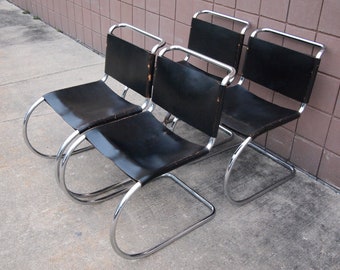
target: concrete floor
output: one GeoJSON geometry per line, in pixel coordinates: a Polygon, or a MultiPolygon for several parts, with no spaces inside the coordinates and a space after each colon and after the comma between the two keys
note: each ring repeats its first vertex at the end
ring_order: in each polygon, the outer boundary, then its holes
{"type": "MultiPolygon", "coordinates": [[[[215,205],[217,212],[213,220],[168,247],[145,259],[134,261],[126,260],[116,255],[110,245],[109,232],[113,213],[121,197],[96,205],[80,205],[70,200],[57,186],[54,176],[54,161],[38,157],[27,148],[22,137],[22,122],[24,114],[32,103],[43,94],[52,90],[99,79],[103,73],[104,58],[94,53],[73,40],[29,15],[6,1],[0,0],[0,129],[2,136],[0,143],[0,192],[1,218],[0,269],[231,269],[340,269],[340,197],[335,191],[298,171],[295,178],[258,199],[242,207],[232,206],[223,195],[223,177],[230,152],[226,152],[203,161],[175,170],[177,175],[215,205]]],[[[127,206],[118,229],[120,244],[128,250],[154,243],[189,222],[204,214],[204,210],[168,181],[156,181],[142,189],[127,206]]],[[[75,189],[87,189],[108,182],[122,174],[94,150],[73,157],[67,176],[75,189]]],[[[46,105],[34,114],[30,128],[33,142],[54,146],[46,150],[53,152],[70,130],[46,105]]],[[[250,151],[242,158],[235,175],[242,177],[248,169],[252,174],[249,181],[259,182],[259,173],[273,175],[279,172],[271,162],[250,151]]],[[[187,132],[186,126],[180,126],[179,131],[187,132]]],[[[237,184],[234,189],[244,186],[237,184]]]]}

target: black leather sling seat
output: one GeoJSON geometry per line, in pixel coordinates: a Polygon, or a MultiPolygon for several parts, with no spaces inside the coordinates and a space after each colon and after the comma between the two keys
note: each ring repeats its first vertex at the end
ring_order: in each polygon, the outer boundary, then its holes
{"type": "MultiPolygon", "coordinates": [[[[46,102],[72,127],[82,133],[83,131],[100,124],[121,118],[128,115],[137,113],[143,111],[140,106],[133,104],[124,99],[109,88],[103,81],[99,81],[55,91],[49,93],[44,96],[46,102]]],[[[105,73],[114,78],[143,96],[150,98],[151,80],[151,75],[153,72],[154,55],[149,52],[111,34],[107,34],[107,46],[105,68],[105,73]],[[146,82],[148,77],[150,77],[150,81],[146,82]]]]}
{"type": "Polygon", "coordinates": [[[300,115],[298,111],[282,107],[260,98],[239,85],[232,86],[226,90],[226,96],[229,98],[225,98],[224,102],[223,113],[220,121],[231,130],[246,136],[256,137],[266,131],[282,125],[293,120],[298,118],[300,115]],[[243,105],[247,103],[247,107],[243,105]]]}
{"type": "Polygon", "coordinates": [[[102,80],[94,82],[48,93],[49,94],[44,95],[45,100],[73,129],[77,130],[81,133],[88,129],[100,124],[103,123],[112,121],[128,115],[134,114],[142,111],[142,107],[131,103],[114,92],[102,80]]]}
{"type": "Polygon", "coordinates": [[[104,155],[111,160],[131,178],[143,184],[152,179],[163,174],[204,155],[209,152],[208,149],[185,140],[172,132],[160,122],[149,112],[142,112],[144,113],[110,123],[87,132],[87,139],[104,155]]]}
{"type": "MultiPolygon", "coordinates": [[[[86,138],[97,150],[110,159],[131,178],[143,184],[152,179],[200,157],[210,151],[204,146],[198,145],[180,137],[166,127],[149,112],[145,112],[113,122],[86,132],[86,138]]],[[[166,58],[158,57],[154,85],[153,102],[163,108],[172,113],[184,121],[212,137],[216,137],[219,124],[219,119],[221,112],[222,106],[216,107],[216,103],[222,103],[223,92],[220,88],[219,82],[199,72],[174,62],[166,58]],[[215,110],[219,107],[219,112],[215,110]]]]}

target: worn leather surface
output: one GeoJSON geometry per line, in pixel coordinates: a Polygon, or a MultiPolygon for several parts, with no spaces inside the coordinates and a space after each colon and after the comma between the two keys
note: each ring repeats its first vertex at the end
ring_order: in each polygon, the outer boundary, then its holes
{"type": "Polygon", "coordinates": [[[96,125],[117,119],[127,115],[137,113],[142,111],[141,107],[130,103],[115,93],[102,81],[97,81],[91,83],[58,90],[44,95],[45,101],[73,128],[81,132],[96,125]]]}
{"type": "Polygon", "coordinates": [[[234,86],[226,89],[222,118],[221,119],[221,124],[244,136],[248,136],[255,137],[269,130],[282,125],[301,116],[297,111],[292,110],[281,107],[258,97],[246,89],[239,85],[234,86]]]}
{"type": "Polygon", "coordinates": [[[302,102],[307,103],[309,100],[316,75],[320,61],[320,59],[316,59],[313,57],[257,38],[250,37],[243,71],[243,76],[253,81],[296,100],[302,102]]]}
{"type": "Polygon", "coordinates": [[[189,39],[188,48],[203,54],[211,57],[224,63],[228,64],[232,66],[237,70],[239,65],[239,61],[243,45],[244,35],[224,27],[208,22],[196,18],[192,18],[190,34],[189,39]]]}
{"type": "Polygon", "coordinates": [[[148,181],[154,178],[172,170],[195,159],[200,157],[208,152],[206,148],[189,142],[177,136],[156,119],[151,113],[146,111],[142,113],[107,124],[86,132],[87,139],[105,156],[110,159],[123,171],[131,178],[144,184],[148,181]]]}
{"type": "Polygon", "coordinates": [[[109,75],[145,97],[151,97],[152,75],[153,76],[155,55],[133,44],[113,35],[107,34],[107,41],[106,58],[105,67],[105,73],[109,75]]]}

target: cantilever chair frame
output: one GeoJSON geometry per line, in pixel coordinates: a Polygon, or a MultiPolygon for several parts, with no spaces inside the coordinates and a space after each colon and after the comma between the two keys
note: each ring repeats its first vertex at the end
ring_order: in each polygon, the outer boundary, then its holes
{"type": "MultiPolygon", "coordinates": [[[[224,186],[224,193],[230,202],[237,205],[243,205],[257,198],[279,186],[284,183],[290,179],[295,175],[296,171],[294,165],[267,149],[257,144],[253,143],[254,138],[261,134],[257,134],[256,136],[249,136],[238,146],[236,150],[233,154],[228,164],[225,175],[224,186]],[[256,192],[249,196],[245,198],[238,200],[234,199],[229,185],[230,183],[230,176],[234,165],[237,159],[240,155],[247,145],[268,157],[285,168],[291,172],[282,178],[277,180],[261,190],[256,192]]],[[[260,33],[266,32],[274,34],[279,35],[284,38],[288,38],[304,43],[308,44],[314,47],[319,47],[320,49],[315,55],[314,59],[320,59],[325,50],[325,46],[323,44],[312,41],[286,33],[268,28],[262,28],[254,31],[251,35],[252,38],[257,36],[260,33]]],[[[302,102],[298,110],[300,116],[308,103],[302,102]]],[[[228,130],[228,127],[222,125],[220,125],[220,130],[227,132],[228,134],[233,131],[228,130]]],[[[237,85],[242,85],[245,79],[242,75],[237,85]]]]}
{"type": "MultiPolygon", "coordinates": [[[[30,118],[32,114],[40,104],[41,104],[45,101],[45,97],[40,97],[29,109],[25,115],[23,123],[23,135],[26,145],[36,154],[42,157],[52,159],[56,158],[57,160],[61,158],[68,146],[78,137],[81,132],[78,130],[76,130],[69,135],[64,141],[60,147],[56,155],[52,155],[41,152],[32,145],[28,137],[28,123],[30,118]]],[[[155,54],[157,50],[165,45],[165,41],[161,38],[154,35],[143,30],[133,26],[126,23],[120,23],[110,27],[108,34],[113,34],[114,31],[119,28],[128,28],[141,34],[145,36],[158,41],[158,43],[152,47],[150,53],[155,54]]],[[[143,110],[146,109],[152,110],[152,105],[150,102],[150,98],[146,98],[141,107],[143,110]]],[[[91,149],[93,147],[89,146],[76,150],[75,154],[91,149]]],[[[124,100],[129,89],[126,85],[121,96],[124,100]]],[[[105,72],[101,80],[102,82],[106,82],[109,76],[105,72]]]]}
{"type": "MultiPolygon", "coordinates": [[[[163,248],[212,219],[215,213],[215,207],[209,202],[193,190],[174,175],[169,172],[176,168],[190,162],[193,158],[183,157],[179,157],[179,163],[171,161],[166,167],[168,172],[159,171],[154,173],[148,173],[147,179],[145,176],[137,176],[142,179],[134,179],[135,183],[124,196],[117,207],[113,217],[113,221],[110,234],[111,243],[115,251],[121,256],[128,259],[133,259],[142,258],[150,255],[163,248]],[[210,213],[178,233],[170,237],[164,241],[144,251],[132,254],[122,250],[117,243],[116,234],[117,223],[124,207],[135,192],[148,182],[161,178],[169,178],[177,184],[210,210],[210,213]]],[[[178,46],[170,46],[161,50],[156,62],[155,77],[156,82],[158,73],[157,68],[157,64],[165,54],[165,53],[177,50],[184,52],[225,69],[228,71],[228,75],[223,79],[221,83],[215,82],[220,87],[224,87],[230,84],[236,73],[234,68],[208,57],[191,50],[178,46]]],[[[90,130],[79,136],[72,145],[68,148],[67,153],[63,157],[57,169],[60,173],[57,173],[58,180],[66,193],[71,199],[81,203],[89,203],[88,200],[83,201],[81,196],[70,193],[66,185],[65,172],[68,162],[73,153],[81,143],[87,139],[87,133],[97,134],[90,130]]],[[[222,96],[213,101],[216,107],[211,113],[216,116],[221,113],[222,98],[225,89],[220,89],[219,92],[222,96]]],[[[216,138],[210,137],[207,144],[198,148],[203,149],[198,152],[205,151],[200,154],[195,154],[197,159],[204,153],[208,153],[213,146],[216,138]]],[[[217,134],[219,119],[215,119],[214,128],[213,134],[217,134]]],[[[109,197],[98,198],[94,196],[92,202],[101,202],[109,197]]],[[[162,130],[162,136],[170,136],[163,131],[162,130]]],[[[131,116],[131,118],[137,117],[143,115],[142,114],[131,116]]],[[[127,121],[131,120],[126,118],[121,120],[122,122],[127,121]]],[[[194,86],[197,82],[193,83],[191,78],[190,84],[194,86]]],[[[137,174],[139,175],[142,168],[139,168],[137,174]]],[[[210,91],[206,91],[204,96],[208,95],[210,91]]],[[[153,98],[155,95],[155,84],[154,86],[153,98]]],[[[110,130],[111,134],[116,130],[110,130]]],[[[160,96],[156,97],[159,101],[160,96]]],[[[103,145],[100,141],[99,145],[103,145]]],[[[193,75],[192,78],[197,78],[193,75]]],[[[206,129],[201,126],[200,128],[206,129]]],[[[163,74],[165,72],[163,68],[163,74]]],[[[126,127],[123,123],[123,127],[126,127]]]]}

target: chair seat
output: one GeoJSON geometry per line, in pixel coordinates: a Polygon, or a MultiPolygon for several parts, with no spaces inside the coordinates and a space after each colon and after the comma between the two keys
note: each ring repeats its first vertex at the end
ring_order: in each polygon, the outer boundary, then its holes
{"type": "Polygon", "coordinates": [[[269,130],[282,125],[301,116],[298,111],[287,109],[274,104],[258,97],[239,85],[236,85],[227,89],[224,98],[224,103],[221,124],[238,133],[244,136],[248,136],[255,137],[269,130]],[[247,104],[247,106],[243,105],[247,104]]]}
{"type": "Polygon", "coordinates": [[[73,128],[82,132],[96,125],[111,121],[133,114],[143,111],[141,107],[130,103],[111,90],[102,80],[81,85],[54,91],[44,95],[45,101],[73,128]]]}
{"type": "Polygon", "coordinates": [[[172,132],[161,123],[149,112],[146,111],[127,118],[106,124],[90,131],[86,132],[87,139],[105,156],[110,159],[123,171],[131,178],[143,184],[152,179],[176,168],[209,152],[206,147],[192,143],[178,136],[172,132]]]}

